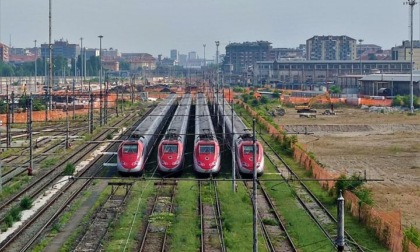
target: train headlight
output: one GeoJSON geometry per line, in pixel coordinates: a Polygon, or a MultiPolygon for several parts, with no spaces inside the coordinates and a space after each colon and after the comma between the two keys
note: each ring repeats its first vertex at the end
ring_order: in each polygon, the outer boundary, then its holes
{"type": "Polygon", "coordinates": [[[178,160],[174,162],[173,161],[172,165],[176,165],[180,164],[180,161],[178,160]]]}
{"type": "Polygon", "coordinates": [[[136,161],[131,164],[134,166],[136,166],[138,163],[138,161],[136,161]]]}
{"type": "Polygon", "coordinates": [[[212,166],[216,165],[216,161],[214,161],[209,164],[212,166]]]}

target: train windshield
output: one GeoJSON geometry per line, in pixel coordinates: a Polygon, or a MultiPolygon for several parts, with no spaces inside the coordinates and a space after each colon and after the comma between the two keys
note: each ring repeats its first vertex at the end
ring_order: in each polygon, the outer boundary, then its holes
{"type": "Polygon", "coordinates": [[[199,152],[202,153],[215,153],[215,146],[213,145],[200,145],[199,152]]]}
{"type": "Polygon", "coordinates": [[[178,151],[178,146],[176,145],[170,144],[166,144],[164,145],[163,146],[163,152],[166,153],[177,153],[178,151]]]}
{"type": "Polygon", "coordinates": [[[122,148],[123,153],[137,153],[138,151],[138,145],[136,144],[124,144],[122,148]]]}
{"type": "MultiPolygon", "coordinates": [[[[247,155],[252,154],[254,150],[253,145],[244,145],[243,147],[243,151],[245,155],[247,155]]],[[[258,146],[256,149],[257,150],[256,152],[258,155],[259,150],[258,146]]]]}

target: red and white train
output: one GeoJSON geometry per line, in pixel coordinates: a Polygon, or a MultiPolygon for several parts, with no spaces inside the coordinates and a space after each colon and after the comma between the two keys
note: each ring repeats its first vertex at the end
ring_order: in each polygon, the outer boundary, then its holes
{"type": "Polygon", "coordinates": [[[128,140],[124,140],[120,145],[117,152],[117,169],[120,173],[125,174],[133,173],[138,174],[142,174],[147,159],[152,151],[153,147],[165,125],[175,109],[177,97],[176,94],[171,94],[164,100],[157,105],[153,110],[135,129],[128,140]]]}
{"type": "Polygon", "coordinates": [[[159,171],[165,173],[175,173],[181,171],[183,167],[184,161],[184,157],[185,145],[187,137],[186,136],[190,111],[192,100],[191,94],[185,94],[181,100],[176,111],[174,116],[165,134],[158,147],[158,155],[157,153],[158,167],[159,171]]]}
{"type": "Polygon", "coordinates": [[[195,138],[193,158],[194,168],[195,172],[202,174],[217,174],[220,170],[220,149],[219,145],[212,122],[206,98],[203,93],[198,93],[196,99],[195,122],[195,138]]]}
{"type": "MultiPolygon", "coordinates": [[[[244,124],[240,117],[238,117],[226,100],[222,98],[218,98],[217,111],[220,119],[219,123],[222,128],[225,127],[225,138],[230,149],[235,148],[235,154],[236,158],[235,161],[240,173],[252,175],[254,170],[254,147],[252,131],[244,124]]],[[[262,145],[257,140],[255,141],[256,151],[255,155],[256,159],[255,165],[258,177],[264,173],[264,151],[262,145]]]]}

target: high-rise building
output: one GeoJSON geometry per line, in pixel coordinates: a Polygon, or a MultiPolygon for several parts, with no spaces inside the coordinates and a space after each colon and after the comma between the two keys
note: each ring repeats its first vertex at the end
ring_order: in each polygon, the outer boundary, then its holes
{"type": "Polygon", "coordinates": [[[170,49],[170,59],[174,60],[178,60],[178,51],[176,49],[172,49],[171,51],[170,49]]]}
{"type": "Polygon", "coordinates": [[[315,36],[311,38],[306,41],[306,56],[307,60],[355,60],[357,57],[357,41],[354,39],[344,35],[342,36],[315,36]]]}
{"type": "Polygon", "coordinates": [[[264,41],[258,41],[254,42],[232,43],[226,46],[226,54],[223,63],[224,67],[222,68],[235,74],[244,72],[248,71],[248,68],[252,68],[257,61],[264,61],[269,59],[269,53],[272,47],[270,42],[264,41]]]}

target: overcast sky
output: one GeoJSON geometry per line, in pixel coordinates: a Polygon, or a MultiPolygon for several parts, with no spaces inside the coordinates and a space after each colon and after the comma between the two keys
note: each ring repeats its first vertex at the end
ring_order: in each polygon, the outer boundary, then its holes
{"type": "MultiPolygon", "coordinates": [[[[157,55],[169,56],[170,49],[177,49],[182,53],[196,51],[201,58],[204,51],[203,44],[206,44],[206,58],[213,58],[216,50],[215,41],[220,41],[220,49],[223,54],[225,46],[231,42],[240,42],[262,40],[270,41],[273,47],[288,47],[293,48],[305,43],[307,39],[315,35],[347,35],[355,39],[364,39],[363,43],[376,44],[388,49],[409,38],[409,5],[404,5],[402,0],[257,0],[89,0],[52,0],[52,40],[64,39],[71,43],[80,43],[80,37],[83,37],[83,45],[92,48],[99,48],[99,35],[103,35],[102,48],[116,48],[122,52],[145,52],[157,55]]],[[[14,47],[34,47],[34,39],[41,43],[48,43],[48,0],[0,0],[0,38],[1,42],[14,47]]],[[[419,40],[419,4],[414,9],[414,39],[419,40]]]]}

